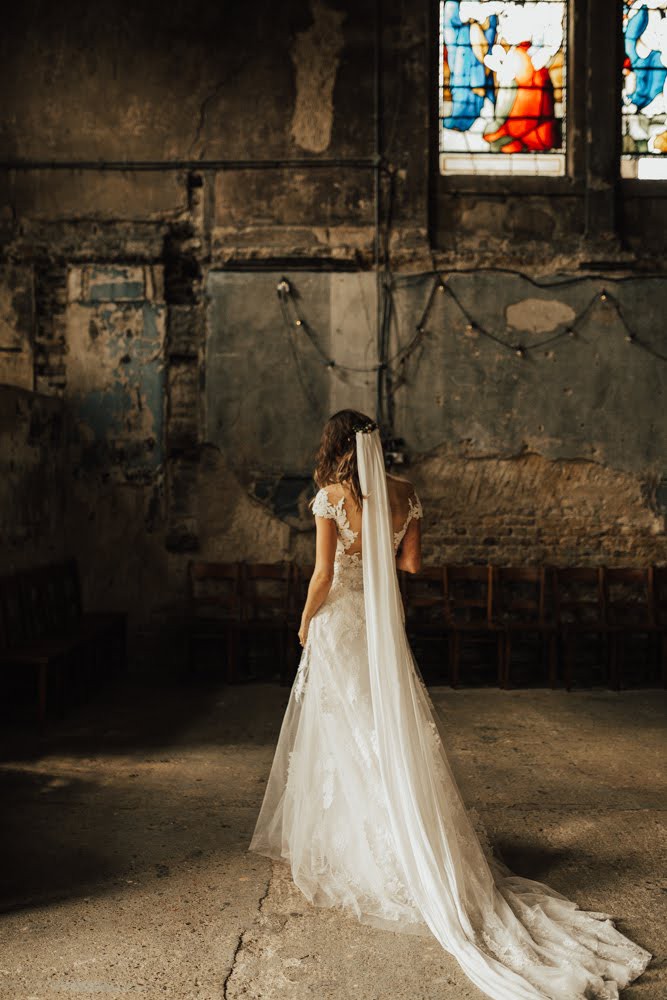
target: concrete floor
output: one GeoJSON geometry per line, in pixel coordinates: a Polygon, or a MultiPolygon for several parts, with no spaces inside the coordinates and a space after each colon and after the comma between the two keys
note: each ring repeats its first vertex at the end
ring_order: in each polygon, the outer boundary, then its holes
{"type": "MultiPolygon", "coordinates": [[[[0,773],[4,804],[0,841],[3,877],[0,893],[0,997],[4,1000],[45,1000],[49,998],[173,998],[179,1000],[300,1000],[314,997],[335,1000],[464,1000],[482,997],[434,940],[372,930],[340,912],[312,909],[291,883],[285,868],[246,851],[265,784],[288,690],[268,685],[214,689],[118,689],[73,713],[41,737],[4,732],[0,773]]],[[[667,784],[666,691],[605,692],[461,690],[430,689],[449,729],[451,758],[467,801],[478,809],[506,862],[519,873],[546,881],[587,908],[611,913],[625,932],[657,956],[644,977],[624,994],[624,1000],[667,998],[667,784]]]]}

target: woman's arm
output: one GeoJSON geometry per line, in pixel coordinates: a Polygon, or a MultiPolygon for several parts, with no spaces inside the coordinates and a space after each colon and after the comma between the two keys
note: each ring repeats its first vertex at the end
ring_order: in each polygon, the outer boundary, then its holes
{"type": "Polygon", "coordinates": [[[298,634],[302,647],[306,643],[309,625],[312,618],[321,606],[328,595],[333,580],[334,560],[336,550],[337,534],[336,524],[334,519],[316,516],[316,558],[314,570],[309,584],[307,596],[302,615],[300,628],[298,634]]]}
{"type": "Polygon", "coordinates": [[[404,570],[412,574],[419,572],[421,565],[421,524],[419,518],[413,517],[410,522],[401,543],[397,557],[396,565],[398,569],[404,570]]]}

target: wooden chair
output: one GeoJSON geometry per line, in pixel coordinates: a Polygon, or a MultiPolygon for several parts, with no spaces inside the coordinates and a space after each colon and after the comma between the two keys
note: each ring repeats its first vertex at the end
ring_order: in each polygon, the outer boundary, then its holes
{"type": "Polygon", "coordinates": [[[653,570],[653,610],[657,633],[657,653],[658,665],[663,686],[667,689],[667,566],[655,566],[653,570]]]}
{"type": "Polygon", "coordinates": [[[50,690],[61,692],[63,663],[70,647],[68,643],[59,643],[57,647],[52,643],[33,639],[30,634],[28,618],[25,614],[21,590],[21,579],[19,575],[5,577],[0,580],[0,661],[7,684],[11,679],[20,684],[26,672],[32,672],[36,682],[37,720],[41,726],[46,719],[50,690]]]}
{"type": "Polygon", "coordinates": [[[286,681],[288,666],[288,637],[289,617],[293,578],[292,564],[288,562],[272,563],[243,564],[242,583],[242,617],[243,659],[247,657],[249,636],[267,634],[276,638],[279,661],[281,683],[286,681]]]}
{"type": "Polygon", "coordinates": [[[605,604],[606,622],[610,638],[610,685],[617,690],[623,686],[624,656],[628,638],[632,635],[646,635],[648,639],[661,634],[661,628],[657,623],[653,601],[653,568],[632,568],[604,567],[603,572],[603,584],[605,604]]]}
{"type": "Polygon", "coordinates": [[[227,682],[235,682],[238,677],[240,634],[242,626],[242,571],[240,562],[221,563],[198,561],[191,561],[188,566],[188,599],[184,625],[186,633],[188,669],[193,669],[197,644],[202,642],[223,644],[225,649],[225,675],[227,682]]]}
{"type": "MultiPolygon", "coordinates": [[[[448,627],[446,613],[444,568],[440,567],[426,566],[415,574],[399,571],[399,586],[404,607],[406,631],[411,640],[435,640],[438,664],[444,666],[447,643],[448,627]]],[[[447,677],[447,669],[442,669],[442,675],[447,677]]]]}
{"type": "Polygon", "coordinates": [[[503,677],[503,636],[493,620],[493,569],[490,565],[444,566],[445,611],[449,637],[450,657],[450,682],[454,688],[459,685],[462,647],[464,643],[491,644],[496,645],[496,670],[499,685],[503,677]]]}
{"type": "Polygon", "coordinates": [[[554,617],[562,655],[564,685],[568,691],[572,689],[575,661],[575,651],[578,639],[590,634],[597,639],[598,661],[604,664],[606,681],[609,682],[609,665],[608,632],[605,609],[603,574],[602,567],[553,567],[548,571],[551,578],[554,603],[554,617]]]}
{"type": "Polygon", "coordinates": [[[75,675],[80,687],[90,687],[104,677],[101,668],[116,662],[126,666],[126,615],[119,612],[93,614],[83,613],[77,564],[73,559],[69,561],[20,572],[0,581],[0,665],[7,670],[35,671],[37,682],[37,719],[40,724],[46,720],[48,704],[54,699],[59,708],[63,708],[65,685],[73,693],[72,679],[75,675]]]}
{"type": "Polygon", "coordinates": [[[548,615],[546,579],[544,566],[525,567],[500,567],[495,570],[493,616],[498,627],[502,629],[504,641],[502,687],[507,688],[511,686],[511,664],[513,640],[520,635],[533,635],[541,640],[543,666],[546,662],[548,679],[551,687],[556,687],[557,673],[556,631],[553,619],[548,615]]]}

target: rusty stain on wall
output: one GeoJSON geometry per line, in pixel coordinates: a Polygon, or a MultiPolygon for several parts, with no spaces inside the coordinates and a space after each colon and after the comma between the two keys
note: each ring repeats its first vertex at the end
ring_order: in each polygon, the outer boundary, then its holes
{"type": "Polygon", "coordinates": [[[311,9],[314,23],[306,30],[298,34],[292,47],[291,54],[296,76],[296,98],[290,133],[296,144],[311,152],[323,152],[330,145],[334,114],[333,90],[343,45],[343,34],[341,26],[346,14],[340,11],[333,10],[318,0],[312,0],[311,9]]]}
{"type": "Polygon", "coordinates": [[[70,269],[68,285],[67,349],[66,362],[68,393],[75,413],[84,460],[96,465],[108,462],[115,475],[125,478],[151,478],[163,461],[164,411],[164,346],[165,316],[160,268],[91,266],[70,269]]]}

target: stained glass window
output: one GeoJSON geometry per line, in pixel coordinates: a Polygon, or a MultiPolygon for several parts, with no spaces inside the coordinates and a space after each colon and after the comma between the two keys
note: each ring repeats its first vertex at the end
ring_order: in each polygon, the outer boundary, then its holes
{"type": "Polygon", "coordinates": [[[667,178],[667,0],[624,0],[623,10],[624,58],[623,68],[622,145],[621,172],[623,176],[643,179],[667,178]]]}
{"type": "Polygon", "coordinates": [[[444,0],[440,4],[439,133],[440,173],[479,174],[562,175],[565,171],[566,20],[568,4],[563,0],[444,0]]]}

